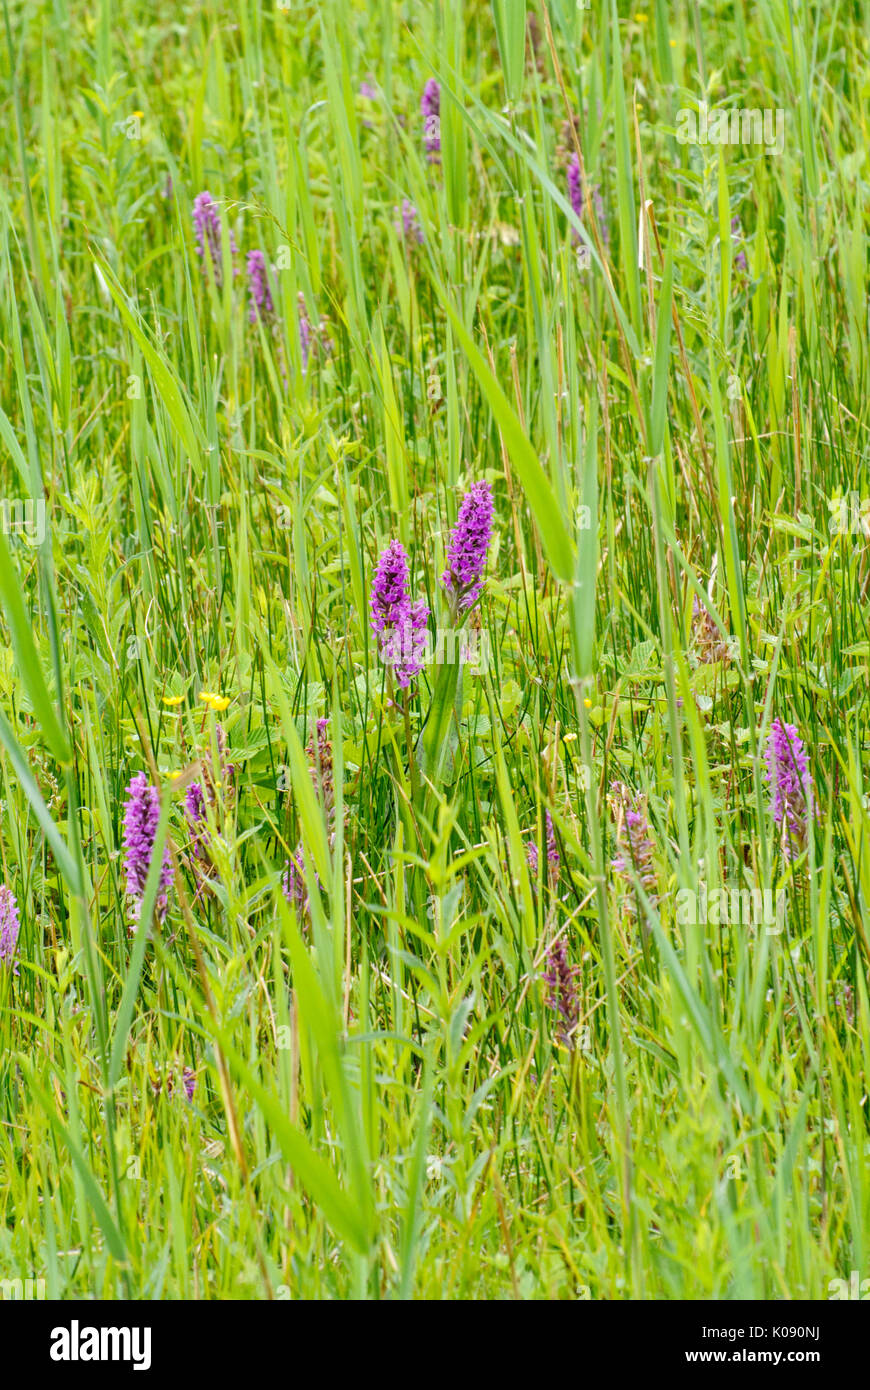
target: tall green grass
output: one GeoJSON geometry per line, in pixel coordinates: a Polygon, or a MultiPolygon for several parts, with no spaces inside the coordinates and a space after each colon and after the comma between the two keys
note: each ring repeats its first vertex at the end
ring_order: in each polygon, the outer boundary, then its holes
{"type": "Polygon", "coordinates": [[[0,964],[0,1274],[45,1277],[49,1297],[826,1297],[831,1278],[867,1270],[868,864],[868,537],[830,530],[834,498],[867,495],[867,93],[853,55],[867,51],[866,21],[859,6],[688,4],[356,3],[85,7],[6,2],[0,212],[0,452],[4,499],[45,503],[45,536],[0,531],[0,854],[23,919],[15,973],[0,964]],[[428,665],[405,698],[390,686],[368,623],[368,591],[379,549],[400,537],[438,625],[446,621],[439,578],[463,488],[479,477],[492,482],[497,517],[480,620],[491,654],[488,670],[428,665]],[[160,830],[177,868],[166,917],[129,930],[121,837],[124,788],[143,767],[161,789],[160,830]],[[807,743],[819,810],[804,857],[784,860],[770,813],[761,755],[773,717],[796,723],[807,743]],[[699,102],[785,111],[785,150],[680,145],[676,112],[699,102]],[[784,890],[785,929],[679,922],[676,893],[701,885],[784,890]],[[219,718],[235,773],[217,797],[208,880],[191,860],[182,794],[215,751],[219,718]],[[614,780],[647,796],[657,891],[615,873],[614,780]],[[561,1046],[542,973],[556,936],[580,971],[576,1046],[561,1046]],[[193,198],[206,187],[222,206],[223,286],[203,275],[190,227],[193,198]],[[333,837],[312,783],[306,744],[328,716],[337,782],[333,837]],[[249,323],[243,257],[257,247],[269,261],[275,324],[249,323]],[[441,165],[426,163],[419,93],[433,75],[441,85],[441,165]],[[311,911],[303,923],[284,901],[280,874],[302,841],[311,911]],[[528,841],[544,845],[549,810],[562,856],[557,887],[527,864],[528,841]],[[695,599],[729,649],[728,661],[699,663],[695,599]],[[404,198],[417,207],[425,239],[409,245],[394,224],[404,198]],[[565,170],[580,160],[584,215],[573,214],[565,170]],[[318,344],[303,372],[299,297],[318,344]],[[204,690],[229,698],[219,715],[198,698],[204,690]]]}

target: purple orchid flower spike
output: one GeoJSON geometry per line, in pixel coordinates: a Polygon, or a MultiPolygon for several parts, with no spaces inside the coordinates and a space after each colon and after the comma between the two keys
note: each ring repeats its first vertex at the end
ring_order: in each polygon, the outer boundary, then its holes
{"type": "Polygon", "coordinates": [[[442,583],[457,614],[469,609],[477,602],[483,589],[487,554],[492,535],[493,501],[489,482],[481,481],[473,484],[463,498],[448,550],[447,568],[442,576],[442,583]]]}
{"type": "MultiPolygon", "coordinates": [[[[125,849],[125,864],[127,893],[130,899],[131,932],[139,921],[160,815],[160,796],[158,790],[150,784],[145,773],[141,772],[133,777],[128,787],[128,799],[125,804],[123,841],[125,849]]],[[[168,846],[165,845],[159,879],[156,906],[160,921],[165,918],[168,902],[168,891],[173,881],[173,868],[168,846]]]]}

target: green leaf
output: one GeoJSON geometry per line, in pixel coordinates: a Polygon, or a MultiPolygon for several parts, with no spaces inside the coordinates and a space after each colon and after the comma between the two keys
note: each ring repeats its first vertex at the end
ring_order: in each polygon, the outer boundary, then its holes
{"type": "Polygon", "coordinates": [[[0,596],[11,630],[13,648],[19,673],[52,754],[60,764],[67,765],[72,761],[69,745],[58,714],[47,687],[33,636],[33,624],[25,609],[20,587],[4,533],[0,527],[0,596]]]}
{"type": "Polygon", "coordinates": [[[658,304],[653,378],[650,453],[655,458],[662,452],[666,419],[672,318],[673,250],[668,250],[658,304]]]}
{"type": "Polygon", "coordinates": [[[540,532],[542,543],[555,577],[564,583],[571,583],[574,567],[574,550],[571,539],[550,484],[534,449],[500,385],[450,302],[445,288],[436,280],[436,288],[459,341],[489,403],[520,479],[540,532]]]}
{"type": "Polygon", "coordinates": [[[442,662],[438,667],[432,699],[420,742],[419,761],[421,771],[436,787],[440,784],[447,753],[449,734],[460,670],[458,660],[442,662]]]}
{"type": "Polygon", "coordinates": [[[95,262],[124,322],[138,345],[147,362],[162,402],[179,436],[196,475],[201,476],[204,439],[186,398],[184,387],[166,358],[155,348],[146,332],[140,316],[131,308],[125,293],[105,259],[92,248],[95,262]]]}
{"type": "Polygon", "coordinates": [[[79,864],[74,858],[46,806],[38,786],[30,770],[25,754],[18,743],[12,728],[2,711],[0,711],[0,739],[9,754],[14,770],[52,849],[61,872],[71,891],[79,897],[83,894],[84,888],[79,864]]]}
{"type": "Polygon", "coordinates": [[[30,1063],[23,1055],[19,1053],[18,1061],[29,1087],[45,1114],[49,1124],[66,1147],[74,1164],[80,1175],[88,1201],[107,1242],[110,1252],[120,1265],[126,1265],[129,1259],[123,1237],[106,1203],[95,1178],[82,1153],[57,1115],[53,1101],[36,1081],[30,1063]]]}
{"type": "Polygon", "coordinates": [[[222,1030],[215,1028],[215,1034],[228,1065],[259,1108],[299,1181],[322,1212],[324,1218],[348,1244],[361,1255],[369,1253],[372,1241],[372,1228],[352,1197],[343,1191],[330,1164],[317,1153],[305,1135],[291,1122],[278,1099],[259,1082],[251,1069],[234,1048],[222,1030]]]}
{"type": "Polygon", "coordinates": [[[261,646],[263,659],[273,679],[272,684],[281,717],[282,730],[288,745],[292,790],[302,825],[305,842],[311,851],[318,876],[324,885],[332,884],[332,874],[326,830],[322,812],[315,793],[306,756],[281,681],[281,677],[267,650],[261,646]]]}
{"type": "Polygon", "coordinates": [[[493,0],[493,15],[504,75],[506,93],[511,102],[518,101],[522,93],[526,43],[526,0],[493,0]]]}

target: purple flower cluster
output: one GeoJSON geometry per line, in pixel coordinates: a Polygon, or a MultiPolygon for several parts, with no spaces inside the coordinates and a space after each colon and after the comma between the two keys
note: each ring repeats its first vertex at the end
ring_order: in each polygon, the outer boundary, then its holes
{"type": "Polygon", "coordinates": [[[298,292],[298,321],[300,345],[303,373],[307,371],[309,360],[319,348],[324,355],[329,355],[332,350],[332,343],[327,332],[325,321],[321,319],[317,328],[313,328],[307,314],[304,293],[298,292]]]}
{"type": "Polygon", "coordinates": [[[543,978],[548,987],[547,1005],[559,1015],[558,1039],[567,1046],[572,1046],[579,1019],[579,1001],[576,986],[576,978],[579,972],[579,967],[569,965],[564,939],[560,938],[550,946],[547,956],[547,969],[544,973],[543,978]]]}
{"type": "MultiPolygon", "coordinates": [[[[222,288],[221,222],[217,203],[207,190],[195,197],[193,205],[193,222],[198,254],[203,263],[203,269],[206,275],[209,261],[212,267],[216,288],[222,288]]],[[[255,249],[248,253],[246,263],[249,303],[249,321],[253,326],[259,321],[275,323],[276,309],[270,286],[268,264],[263,250],[255,249]]],[[[306,311],[304,296],[300,291],[298,298],[298,322],[303,373],[307,370],[309,359],[318,346],[327,355],[332,347],[323,321],[313,330],[306,311]]],[[[231,230],[229,236],[231,253],[234,257],[239,251],[231,230]]],[[[234,265],[234,275],[238,273],[238,267],[234,265]]]]}
{"type": "Polygon", "coordinates": [[[232,795],[234,766],[226,761],[226,737],[221,724],[215,726],[215,737],[218,755],[218,770],[215,774],[211,752],[202,760],[203,772],[203,782],[194,782],[188,786],[185,796],[185,813],[190,833],[192,851],[197,859],[206,864],[210,864],[209,845],[208,806],[215,815],[219,806],[217,787],[223,788],[222,802],[225,807],[232,795]]]}
{"type": "Polygon", "coordinates": [[[291,855],[282,879],[282,891],[286,901],[295,911],[300,921],[307,917],[309,905],[309,898],[305,881],[302,844],[297,847],[296,853],[291,855]]]}
{"type": "MultiPolygon", "coordinates": [[[[580,161],[576,153],[569,157],[567,169],[567,186],[571,207],[577,219],[583,218],[584,205],[580,161]]],[[[602,243],[605,248],[609,246],[609,228],[604,204],[599,187],[596,183],[591,189],[591,195],[602,243]]],[[[580,244],[582,239],[576,229],[572,227],[572,240],[575,246],[580,244]]]]}
{"type": "Polygon", "coordinates": [[[408,557],[399,540],[392,540],[380,557],[373,586],[371,600],[372,625],[376,634],[380,634],[400,623],[410,603],[408,592],[408,557]]]}
{"type": "Polygon", "coordinates": [[[197,826],[206,821],[206,799],[201,783],[193,783],[188,786],[185,797],[185,812],[191,826],[197,826]]]}
{"type": "MultiPolygon", "coordinates": [[[[195,198],[192,211],[194,230],[198,253],[203,263],[203,269],[206,274],[209,262],[211,262],[216,287],[220,290],[222,286],[222,245],[221,222],[217,204],[208,191],[203,191],[195,198]]],[[[237,254],[237,247],[231,230],[229,236],[231,256],[237,254]]]]}
{"type": "Polygon", "coordinates": [[[617,781],[611,784],[609,797],[616,824],[616,836],[619,852],[611,862],[611,868],[624,879],[627,890],[624,905],[627,916],[638,916],[634,878],[639,881],[646,895],[654,905],[658,902],[657,877],[653,861],[654,849],[643,795],[633,793],[625,784],[617,781]]]}
{"type": "Polygon", "coordinates": [[[747,270],[747,259],[742,246],[743,240],[743,234],[741,220],[738,214],[731,219],[731,231],[732,241],[740,248],[737,253],[734,259],[734,263],[736,267],[744,272],[747,270]]]}
{"type": "MultiPolygon", "coordinates": [[[[555,886],[559,876],[560,856],[557,845],[555,833],[550,812],[546,811],[545,817],[548,876],[551,886],[555,886]]],[[[528,865],[534,877],[537,878],[539,867],[539,853],[537,843],[532,839],[527,846],[526,852],[528,865]]]]}
{"type": "Polygon", "coordinates": [[[493,500],[489,483],[481,481],[473,484],[463,498],[448,550],[448,566],[442,577],[442,582],[458,612],[468,609],[478,600],[483,587],[483,578],[488,549],[492,534],[493,500]]]}
{"type": "Polygon", "coordinates": [[[334,809],[334,785],[333,764],[331,743],[327,735],[329,720],[321,717],[316,724],[316,733],[312,734],[305,748],[311,762],[311,778],[327,817],[327,822],[331,826],[334,809]]]}
{"type": "Polygon", "coordinates": [[[777,718],[773,721],[765,752],[766,776],[772,788],[771,810],[776,824],[781,829],[781,842],[785,858],[791,862],[806,848],[809,822],[814,810],[813,780],[809,769],[806,749],[796,727],[777,718]]]}
{"type": "MultiPolygon", "coordinates": [[[[392,540],[380,556],[372,584],[370,602],[372,628],[379,640],[379,654],[384,662],[394,668],[399,686],[405,688],[423,667],[427,651],[429,608],[423,599],[412,601],[410,594],[408,556],[399,540],[392,540]]],[[[490,485],[484,481],[472,485],[463,499],[448,550],[448,566],[442,576],[454,623],[476,602],[482,592],[488,548],[492,533],[493,503],[490,485]]]]}
{"type": "Polygon", "coordinates": [[[256,248],[247,255],[247,270],[250,301],[249,320],[251,324],[255,324],[259,318],[268,319],[274,315],[274,306],[268,281],[268,274],[265,254],[256,248]]]}
{"type": "MultiPolygon", "coordinates": [[[[368,104],[375,102],[378,97],[377,89],[374,83],[374,79],[371,74],[359,84],[359,97],[368,105],[363,109],[369,109],[368,104]]],[[[375,124],[365,114],[362,118],[361,123],[364,128],[373,129],[375,124]]]]}
{"type": "Polygon", "coordinates": [[[372,629],[380,640],[380,654],[383,661],[394,668],[399,686],[405,689],[422,668],[425,648],[429,609],[423,600],[412,601],[409,592],[409,565],[407,555],[399,540],[392,540],[380,557],[373,582],[370,604],[372,629]]]}
{"type": "Polygon", "coordinates": [[[716,624],[706,607],[702,606],[696,595],[693,599],[692,619],[691,628],[693,642],[699,662],[703,664],[722,662],[730,663],[731,654],[728,642],[723,640],[716,624]]]}
{"type": "Polygon", "coordinates": [[[406,246],[410,248],[414,245],[423,244],[424,236],[417,209],[413,203],[407,199],[403,199],[401,209],[394,209],[394,225],[398,234],[403,237],[406,246]]]}
{"type": "Polygon", "coordinates": [[[5,885],[0,888],[0,963],[10,965],[13,959],[17,944],[20,928],[19,916],[17,902],[12,889],[5,885]]]}
{"type": "MultiPolygon", "coordinates": [[[[131,932],[139,921],[160,813],[160,795],[156,788],[151,786],[145,773],[141,772],[132,778],[127,790],[128,798],[124,807],[124,844],[127,893],[130,899],[131,932]]],[[[159,880],[156,908],[161,921],[165,918],[168,901],[168,891],[173,881],[173,871],[169,848],[165,845],[159,880]]]]}
{"type": "MultiPolygon", "coordinates": [[[[182,1073],[182,1085],[187,1101],[192,1103],[196,1084],[196,1074],[190,1067],[184,1067],[182,1073]]],[[[175,1088],[175,1078],[171,1070],[167,1070],[165,1077],[165,1086],[167,1097],[172,1098],[175,1088]]],[[[151,1078],[151,1086],[155,1097],[159,1096],[163,1087],[163,1079],[159,1075],[151,1078]]]]}
{"type": "Polygon", "coordinates": [[[424,143],[428,161],[435,164],[440,163],[441,142],[440,131],[440,86],[436,79],[431,78],[425,84],[421,98],[421,107],[424,123],[424,143]]]}
{"type": "MultiPolygon", "coordinates": [[[[583,199],[581,175],[579,157],[575,154],[571,157],[568,167],[567,178],[569,197],[573,212],[578,219],[582,218],[583,208],[583,199]]],[[[575,243],[579,242],[580,238],[576,229],[572,229],[572,238],[575,243]]]]}
{"type": "Polygon", "coordinates": [[[306,309],[304,295],[300,292],[297,297],[298,307],[298,318],[300,345],[303,373],[307,370],[308,363],[311,351],[312,333],[311,326],[306,309]]]}

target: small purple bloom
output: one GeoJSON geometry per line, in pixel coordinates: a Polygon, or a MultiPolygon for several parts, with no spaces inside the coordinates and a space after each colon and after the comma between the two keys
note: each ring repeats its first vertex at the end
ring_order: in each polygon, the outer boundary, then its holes
{"type": "Polygon", "coordinates": [[[207,823],[205,794],[201,783],[191,783],[186,790],[184,808],[191,836],[191,844],[193,851],[197,858],[206,858],[205,843],[208,834],[207,823]]]}
{"type": "Polygon", "coordinates": [[[436,79],[432,78],[425,83],[421,99],[421,109],[424,120],[424,143],[429,163],[440,163],[441,140],[440,135],[440,86],[436,79]]]}
{"type": "Polygon", "coordinates": [[[722,662],[730,663],[731,653],[728,642],[723,640],[715,621],[695,594],[693,601],[691,632],[698,659],[703,664],[722,662]]]}
{"type": "MultiPolygon", "coordinates": [[[[368,104],[377,100],[377,90],[372,81],[365,79],[360,84],[359,91],[359,95],[362,100],[368,104]]],[[[367,129],[374,129],[374,123],[367,116],[363,116],[361,120],[362,126],[367,129]]]]}
{"type": "Polygon", "coordinates": [[[196,1084],[196,1076],[194,1071],[188,1067],[184,1067],[182,1079],[186,1097],[189,1103],[193,1101],[196,1084]]]}
{"type": "MultiPolygon", "coordinates": [[[[576,153],[571,158],[568,167],[567,177],[569,196],[572,209],[578,220],[582,217],[583,209],[583,202],[582,185],[579,159],[576,153]]],[[[572,237],[575,242],[579,242],[580,238],[576,229],[572,227],[572,237]]]]}
{"type": "Polygon", "coordinates": [[[219,805],[217,791],[218,785],[224,789],[224,804],[229,801],[233,792],[233,779],[235,767],[226,760],[226,737],[222,726],[219,722],[215,727],[215,738],[218,756],[218,768],[216,773],[213,764],[213,756],[210,751],[201,761],[204,781],[191,783],[187,788],[184,807],[191,838],[191,847],[196,858],[207,864],[211,863],[208,848],[210,837],[207,808],[211,807],[216,815],[219,805]]]}
{"type": "Polygon", "coordinates": [[[624,905],[627,916],[635,917],[638,906],[634,885],[635,878],[639,881],[648,899],[654,904],[658,902],[657,877],[653,861],[654,849],[644,798],[639,794],[633,794],[625,784],[617,781],[611,784],[610,800],[616,824],[616,836],[619,853],[611,862],[611,868],[624,879],[627,891],[624,905]]]}
{"type": "Polygon", "coordinates": [[[282,878],[282,889],[283,895],[289,906],[293,907],[301,922],[307,916],[309,905],[309,898],[305,880],[303,861],[303,848],[300,842],[295,854],[291,856],[282,878]]]}
{"type": "Polygon", "coordinates": [[[194,200],[192,211],[195,236],[199,257],[204,259],[207,245],[213,260],[220,264],[221,226],[217,207],[209,191],[203,191],[194,200]]]}
{"type": "Polygon", "coordinates": [[[370,603],[372,628],[380,640],[380,654],[385,663],[394,667],[398,684],[405,689],[422,668],[429,613],[428,605],[422,600],[412,601],[409,594],[409,573],[408,558],[400,542],[393,539],[380,557],[373,583],[370,603]]]}
{"type": "Polygon", "coordinates": [[[394,209],[394,225],[397,231],[403,238],[408,247],[423,243],[424,237],[417,210],[414,204],[407,199],[403,199],[400,212],[399,208],[394,209]]]}
{"type": "Polygon", "coordinates": [[[526,857],[528,866],[533,876],[537,879],[539,862],[539,853],[537,844],[534,840],[530,840],[527,845],[526,850],[526,857]]]}
{"type": "MultiPolygon", "coordinates": [[[[131,899],[130,910],[132,929],[139,920],[160,814],[160,795],[156,788],[151,786],[145,773],[141,772],[132,778],[127,790],[128,796],[124,809],[124,832],[125,862],[127,893],[131,899]]],[[[165,845],[159,880],[156,906],[159,918],[162,922],[167,912],[168,891],[173,881],[173,871],[169,848],[165,845]]]]}
{"type": "Polygon", "coordinates": [[[560,855],[557,846],[556,838],[551,816],[548,810],[545,815],[545,819],[547,835],[547,855],[548,865],[552,873],[558,874],[560,859],[560,855]]]}
{"type": "MultiPolygon", "coordinates": [[[[560,857],[550,811],[546,811],[545,817],[548,876],[551,886],[555,887],[559,874],[560,857]]],[[[527,846],[526,852],[528,865],[534,877],[538,876],[539,856],[538,847],[535,840],[530,840],[527,846]]]]}
{"type": "MultiPolygon", "coordinates": [[[[208,191],[203,191],[195,199],[193,205],[193,221],[198,253],[203,263],[203,269],[207,273],[208,262],[211,262],[216,288],[222,289],[222,245],[220,217],[217,204],[208,191]]],[[[231,230],[229,236],[231,255],[237,254],[237,247],[231,230]]]]}
{"type": "Polygon", "coordinates": [[[311,348],[311,339],[312,335],[310,321],[307,315],[304,296],[300,291],[298,295],[298,315],[300,346],[303,374],[307,369],[311,348]]]}
{"type": "Polygon", "coordinates": [[[322,317],[317,328],[313,328],[308,317],[303,292],[298,293],[298,321],[300,345],[303,373],[306,372],[311,357],[319,350],[325,357],[331,353],[333,345],[328,335],[326,322],[322,317]]]}
{"type": "Polygon", "coordinates": [[[571,1047],[579,1020],[579,1003],[576,986],[576,977],[579,972],[579,967],[569,965],[564,939],[560,938],[552,944],[547,955],[547,969],[542,977],[549,987],[547,1005],[559,1015],[558,1040],[571,1047]]]}
{"type": "Polygon", "coordinates": [[[741,220],[738,214],[731,219],[731,229],[732,241],[737,244],[740,248],[737,252],[734,261],[735,265],[744,272],[747,270],[747,261],[745,252],[742,248],[743,234],[741,220]]]}
{"type": "Polygon", "coordinates": [[[256,248],[247,255],[247,270],[250,299],[249,322],[255,324],[259,316],[266,320],[274,314],[274,306],[269,286],[266,259],[264,253],[256,248]]]}
{"type": "Polygon", "coordinates": [[[806,847],[809,820],[814,810],[813,780],[808,765],[807,751],[796,727],[777,718],[772,723],[765,754],[766,776],[772,788],[771,809],[776,825],[781,828],[782,847],[785,859],[792,860],[806,847]]]}
{"type": "Polygon", "coordinates": [[[185,797],[185,812],[190,821],[197,824],[205,820],[206,816],[205,807],[205,796],[201,784],[193,783],[188,786],[185,797]]]}
{"type": "Polygon", "coordinates": [[[299,290],[296,315],[299,326],[299,346],[303,375],[308,370],[311,357],[318,353],[327,358],[332,351],[332,340],[329,336],[327,322],[324,317],[313,327],[306,306],[306,296],[299,290]]]}
{"type": "Polygon", "coordinates": [[[399,540],[392,540],[380,557],[373,584],[370,603],[373,629],[377,635],[398,624],[406,614],[409,602],[408,593],[408,558],[399,540]]]}
{"type": "Polygon", "coordinates": [[[0,962],[7,965],[11,965],[16,948],[20,929],[19,915],[17,903],[14,893],[9,887],[4,885],[0,889],[0,962]]]}
{"type": "Polygon", "coordinates": [[[442,583],[459,611],[468,609],[476,602],[482,592],[487,553],[492,533],[493,501],[489,482],[481,481],[473,484],[463,498],[448,550],[448,566],[442,577],[442,583]]]}
{"type": "Polygon", "coordinates": [[[334,811],[334,774],[331,742],[327,735],[329,718],[319,718],[316,723],[316,734],[313,732],[305,749],[311,761],[311,779],[326,814],[328,823],[331,824],[334,811]]]}
{"type": "Polygon", "coordinates": [[[397,681],[400,687],[407,688],[413,678],[418,674],[425,662],[428,633],[429,607],[422,599],[409,603],[406,616],[396,631],[382,641],[381,654],[383,660],[395,667],[397,681]]]}

